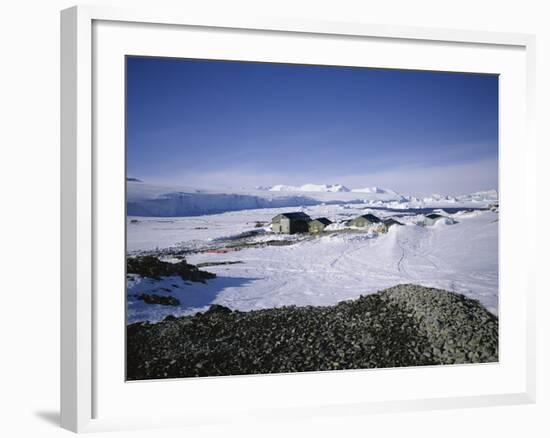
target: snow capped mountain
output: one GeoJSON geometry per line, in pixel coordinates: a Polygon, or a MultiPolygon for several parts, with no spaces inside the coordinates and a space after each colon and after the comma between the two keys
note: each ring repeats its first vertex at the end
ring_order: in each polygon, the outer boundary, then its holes
{"type": "Polygon", "coordinates": [[[345,193],[347,192],[373,194],[383,194],[395,196],[399,194],[393,190],[374,186],[372,187],[357,188],[351,189],[341,184],[313,184],[309,183],[301,186],[296,186],[280,184],[268,188],[262,187],[258,187],[256,188],[277,192],[313,192],[336,193],[345,193]]]}
{"type": "Polygon", "coordinates": [[[340,184],[307,184],[300,186],[296,186],[286,185],[278,184],[280,185],[275,185],[268,189],[271,191],[299,192],[325,192],[336,193],[349,192],[350,190],[346,187],[340,184]]]}

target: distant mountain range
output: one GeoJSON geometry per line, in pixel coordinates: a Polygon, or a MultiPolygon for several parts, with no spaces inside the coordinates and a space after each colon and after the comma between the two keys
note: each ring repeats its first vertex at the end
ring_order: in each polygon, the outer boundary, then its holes
{"type": "Polygon", "coordinates": [[[307,184],[300,186],[296,186],[279,184],[268,188],[269,191],[299,192],[329,192],[333,193],[350,192],[350,189],[340,184],[307,184]]]}
{"type": "Polygon", "coordinates": [[[136,178],[127,178],[127,214],[131,216],[144,216],[167,217],[212,214],[249,209],[268,208],[297,208],[324,203],[332,204],[349,203],[360,203],[380,207],[387,206],[393,208],[419,208],[429,206],[435,207],[456,206],[471,207],[488,206],[498,201],[498,192],[494,190],[482,191],[466,195],[454,196],[436,194],[424,197],[402,195],[393,190],[376,187],[370,187],[351,189],[340,184],[306,184],[301,186],[281,185],[265,187],[219,190],[198,189],[194,187],[174,186],[166,186],[144,182],[136,178]]]}
{"type": "Polygon", "coordinates": [[[384,189],[377,187],[371,187],[351,189],[341,184],[314,184],[310,183],[299,186],[296,186],[280,184],[269,187],[258,187],[258,189],[280,192],[313,192],[336,193],[351,192],[364,193],[387,194],[397,195],[397,192],[388,189],[384,189]]]}

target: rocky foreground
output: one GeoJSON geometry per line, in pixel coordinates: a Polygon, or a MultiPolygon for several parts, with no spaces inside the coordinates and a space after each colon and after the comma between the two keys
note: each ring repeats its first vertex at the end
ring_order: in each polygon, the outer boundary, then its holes
{"type": "Polygon", "coordinates": [[[187,377],[352,369],[491,362],[498,362],[498,319],[478,302],[447,291],[414,285],[399,285],[371,295],[325,307],[286,307],[245,312],[235,311],[215,304],[205,313],[184,317],[169,317],[157,324],[141,323],[132,324],[127,327],[127,380],[134,380],[187,377]]]}

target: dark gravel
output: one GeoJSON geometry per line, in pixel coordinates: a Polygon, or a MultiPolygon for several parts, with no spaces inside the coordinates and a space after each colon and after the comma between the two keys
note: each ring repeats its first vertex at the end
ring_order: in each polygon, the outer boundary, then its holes
{"type": "Polygon", "coordinates": [[[141,323],[132,324],[127,327],[127,380],[251,374],[450,364],[490,362],[498,362],[498,319],[478,302],[447,291],[414,285],[399,285],[368,296],[326,307],[286,307],[246,312],[232,311],[224,306],[214,305],[205,313],[187,317],[169,317],[157,324],[141,323]]]}

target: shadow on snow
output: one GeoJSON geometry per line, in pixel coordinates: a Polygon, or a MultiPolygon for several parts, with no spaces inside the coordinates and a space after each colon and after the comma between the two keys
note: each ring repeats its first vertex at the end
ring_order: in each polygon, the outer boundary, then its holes
{"type": "Polygon", "coordinates": [[[187,282],[176,275],[156,280],[149,278],[143,278],[133,284],[128,284],[127,295],[127,323],[131,323],[145,320],[158,321],[169,315],[179,316],[205,310],[211,305],[215,303],[220,293],[231,288],[239,288],[257,280],[257,278],[235,277],[229,277],[219,276],[204,283],[187,282]],[[153,304],[148,304],[138,298],[142,294],[152,294],[175,297],[180,301],[180,305],[176,306],[153,304]]]}

